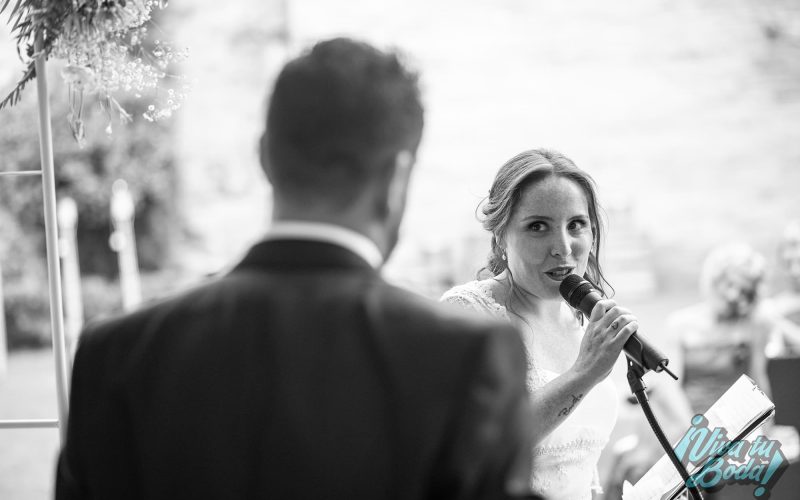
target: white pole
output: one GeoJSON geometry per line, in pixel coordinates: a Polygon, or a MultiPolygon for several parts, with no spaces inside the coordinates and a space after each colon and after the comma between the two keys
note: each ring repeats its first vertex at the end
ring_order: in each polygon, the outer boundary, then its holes
{"type": "Polygon", "coordinates": [[[43,52],[43,36],[42,29],[38,29],[35,35],[34,43],[38,104],[40,155],[41,161],[45,230],[52,339],[55,365],[56,387],[61,442],[65,443],[68,414],[68,396],[69,392],[68,367],[69,362],[66,353],[61,290],[60,267],[58,252],[58,236],[53,155],[48,89],[46,75],[46,56],[43,52]]]}
{"type": "Polygon", "coordinates": [[[74,353],[77,343],[78,337],[84,322],[80,272],[77,243],[77,227],[78,211],[76,201],[70,197],[62,197],[57,203],[58,221],[61,237],[59,248],[63,267],[63,280],[67,350],[71,357],[74,353]]]}
{"type": "Polygon", "coordinates": [[[110,243],[112,248],[118,255],[119,275],[123,306],[124,310],[129,311],[135,308],[141,303],[142,297],[137,255],[136,254],[135,236],[133,222],[135,210],[135,205],[125,180],[119,179],[112,184],[111,215],[115,230],[111,237],[110,243]]]}

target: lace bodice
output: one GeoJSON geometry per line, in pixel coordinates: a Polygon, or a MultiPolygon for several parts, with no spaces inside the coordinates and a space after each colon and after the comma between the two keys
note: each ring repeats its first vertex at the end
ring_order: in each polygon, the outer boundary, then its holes
{"type": "MultiPolygon", "coordinates": [[[[617,393],[613,383],[607,378],[592,389],[572,413],[554,430],[533,449],[534,465],[531,476],[531,489],[544,497],[570,500],[590,500],[593,491],[600,491],[597,465],[602,449],[606,445],[616,420],[617,393]]],[[[442,301],[459,305],[513,324],[505,307],[493,298],[489,280],[469,282],[452,288],[441,297],[442,301]]],[[[542,368],[535,360],[548,358],[548,352],[532,352],[532,332],[526,327],[521,333],[526,349],[528,364],[527,386],[530,392],[534,392],[561,374],[542,368]]]]}

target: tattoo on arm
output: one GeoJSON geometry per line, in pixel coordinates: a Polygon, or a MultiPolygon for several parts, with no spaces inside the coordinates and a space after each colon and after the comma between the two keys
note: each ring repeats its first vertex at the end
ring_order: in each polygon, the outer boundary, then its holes
{"type": "Polygon", "coordinates": [[[577,403],[583,398],[584,394],[582,393],[577,396],[573,394],[572,396],[572,401],[569,407],[564,407],[559,411],[558,416],[565,416],[569,415],[577,403]]]}

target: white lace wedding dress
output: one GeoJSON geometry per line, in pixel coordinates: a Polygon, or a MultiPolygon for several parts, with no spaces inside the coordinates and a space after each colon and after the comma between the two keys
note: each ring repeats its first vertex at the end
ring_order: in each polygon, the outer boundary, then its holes
{"type": "MultiPolygon", "coordinates": [[[[618,395],[613,382],[608,378],[592,389],[570,415],[533,449],[534,463],[530,484],[533,491],[547,498],[563,500],[591,500],[593,491],[601,492],[597,470],[597,465],[601,451],[607,443],[616,420],[618,395]]],[[[488,280],[470,282],[452,288],[442,296],[441,301],[457,304],[511,323],[506,307],[494,300],[488,280]]],[[[530,348],[530,332],[523,332],[528,362],[528,390],[532,393],[561,374],[538,367],[530,348]]],[[[536,353],[537,359],[547,359],[548,353],[536,353]]]]}

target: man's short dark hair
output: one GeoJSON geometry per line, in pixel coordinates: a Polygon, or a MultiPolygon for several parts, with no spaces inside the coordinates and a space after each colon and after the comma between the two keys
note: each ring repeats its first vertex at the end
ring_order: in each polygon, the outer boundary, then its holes
{"type": "Polygon", "coordinates": [[[301,200],[312,202],[322,198],[332,201],[345,201],[352,198],[393,161],[398,152],[404,150],[415,152],[421,138],[423,117],[417,74],[405,67],[396,53],[383,52],[365,43],[343,38],[317,43],[310,51],[287,64],[278,76],[270,102],[267,118],[266,144],[271,180],[276,188],[301,200]]]}

